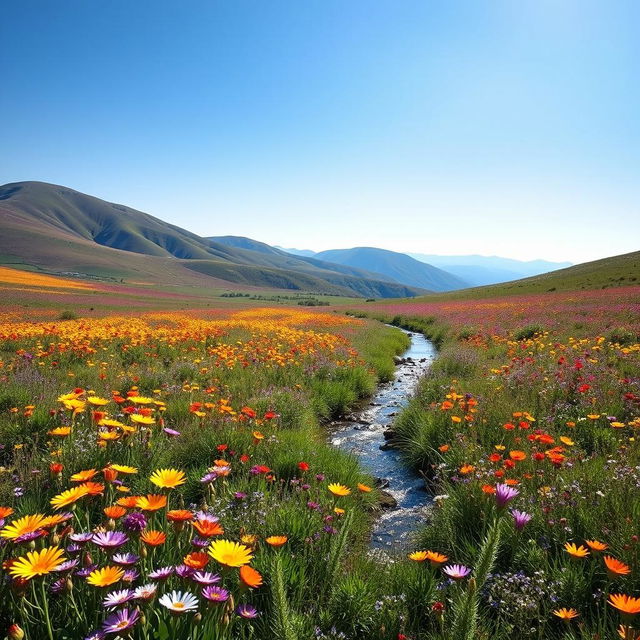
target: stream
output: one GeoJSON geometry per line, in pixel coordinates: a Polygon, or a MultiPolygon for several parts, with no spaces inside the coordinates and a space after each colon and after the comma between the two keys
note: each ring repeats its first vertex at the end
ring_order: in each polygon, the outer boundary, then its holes
{"type": "Polygon", "coordinates": [[[374,526],[370,548],[379,552],[405,550],[409,546],[411,533],[415,530],[418,523],[427,517],[431,502],[423,479],[406,466],[397,450],[385,447],[384,431],[390,427],[394,417],[407,404],[415,389],[419,379],[426,373],[436,355],[436,350],[432,343],[419,333],[404,332],[411,338],[411,346],[402,356],[402,360],[396,367],[394,380],[380,385],[376,393],[366,407],[350,415],[348,419],[332,423],[330,439],[331,444],[358,457],[363,467],[379,480],[379,487],[393,497],[397,506],[383,509],[374,526]]]}

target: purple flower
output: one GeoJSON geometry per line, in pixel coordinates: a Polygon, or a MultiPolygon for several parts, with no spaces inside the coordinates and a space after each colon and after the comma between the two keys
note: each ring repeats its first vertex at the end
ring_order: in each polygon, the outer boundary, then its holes
{"type": "Polygon", "coordinates": [[[514,523],[516,530],[521,531],[528,522],[532,519],[532,515],[528,514],[528,513],[517,510],[513,509],[515,510],[511,510],[511,514],[514,519],[514,523]]]}
{"type": "Polygon", "coordinates": [[[61,593],[65,590],[66,584],[66,578],[60,578],[51,583],[50,589],[52,593],[57,594],[61,593]]]}
{"type": "Polygon", "coordinates": [[[25,533],[15,538],[15,543],[19,544],[26,542],[31,542],[31,541],[47,535],[47,531],[41,529],[34,531],[25,533]]]}
{"type": "Polygon", "coordinates": [[[67,545],[66,549],[69,554],[74,554],[79,552],[83,549],[82,548],[81,546],[75,543],[74,543],[67,545]]]}
{"type": "Polygon", "coordinates": [[[107,618],[103,624],[103,629],[106,634],[119,634],[133,627],[140,618],[140,614],[137,610],[121,609],[107,618]]]}
{"type": "Polygon", "coordinates": [[[128,582],[130,583],[135,581],[140,575],[139,571],[134,568],[130,568],[130,569],[125,570],[124,575],[122,579],[124,582],[128,582]]]}
{"type": "Polygon", "coordinates": [[[311,510],[316,510],[316,511],[320,509],[320,504],[316,502],[312,501],[308,501],[307,503],[307,507],[311,510]]]}
{"type": "Polygon", "coordinates": [[[471,573],[471,569],[463,565],[454,564],[445,566],[442,570],[446,575],[454,580],[460,580],[466,577],[471,573]]]}
{"type": "Polygon", "coordinates": [[[209,545],[210,541],[206,539],[198,537],[199,536],[194,536],[191,542],[192,545],[198,548],[203,548],[209,545]]]}
{"type": "Polygon", "coordinates": [[[103,606],[110,608],[119,606],[131,600],[134,596],[134,592],[128,588],[123,590],[114,591],[106,595],[103,601],[103,606]]]}
{"type": "Polygon", "coordinates": [[[68,572],[76,568],[79,563],[79,559],[75,558],[77,559],[68,560],[54,568],[54,572],[64,573],[68,572]]]}
{"type": "Polygon", "coordinates": [[[95,631],[86,636],[84,640],[104,640],[106,636],[104,635],[106,634],[101,631],[95,631]]]}
{"type": "Polygon", "coordinates": [[[243,492],[236,492],[235,491],[234,496],[237,500],[244,500],[247,496],[247,494],[243,492]]]}
{"type": "Polygon", "coordinates": [[[147,519],[143,513],[139,512],[131,512],[125,516],[122,520],[122,524],[125,529],[132,532],[139,532],[147,527],[147,519]]]}
{"type": "Polygon", "coordinates": [[[237,615],[247,619],[253,619],[258,616],[258,612],[256,608],[248,604],[242,604],[237,607],[236,611],[237,615]]]}
{"type": "Polygon", "coordinates": [[[175,567],[175,572],[178,577],[185,578],[190,578],[193,573],[194,573],[194,569],[186,565],[182,564],[175,567]]]}
{"type": "Polygon", "coordinates": [[[126,543],[129,539],[125,533],[118,531],[109,531],[109,532],[93,534],[92,542],[103,549],[114,549],[119,547],[126,543]]]}
{"type": "Polygon", "coordinates": [[[132,553],[121,553],[119,554],[115,554],[112,559],[114,563],[120,565],[125,566],[129,566],[135,564],[139,560],[139,556],[132,553]]]}
{"type": "Polygon", "coordinates": [[[89,532],[82,532],[78,533],[72,533],[69,537],[72,541],[78,544],[84,544],[89,541],[93,539],[93,534],[89,532]]]}
{"type": "Polygon", "coordinates": [[[496,484],[496,490],[495,497],[498,508],[503,508],[514,498],[519,495],[520,492],[516,489],[505,484],[496,484]]]}
{"type": "Polygon", "coordinates": [[[94,563],[86,567],[78,571],[77,571],[75,575],[80,578],[85,578],[89,576],[97,567],[98,565],[94,563]]]}
{"type": "Polygon", "coordinates": [[[161,567],[149,573],[149,577],[153,579],[160,580],[165,580],[169,578],[173,574],[175,570],[173,566],[169,566],[165,567],[161,567]]]}
{"type": "Polygon", "coordinates": [[[191,579],[199,584],[206,586],[215,584],[220,582],[220,575],[209,572],[205,572],[197,571],[191,577],[191,579]]]}
{"type": "Polygon", "coordinates": [[[171,437],[176,437],[181,435],[181,432],[178,431],[170,428],[163,428],[164,433],[171,437]]]}
{"type": "Polygon", "coordinates": [[[221,587],[209,585],[203,588],[202,593],[203,597],[211,602],[215,603],[219,603],[226,602],[228,599],[230,594],[227,590],[221,587]]]}
{"type": "Polygon", "coordinates": [[[214,481],[217,477],[217,474],[214,472],[207,472],[200,480],[200,482],[204,484],[209,484],[214,481]]]}

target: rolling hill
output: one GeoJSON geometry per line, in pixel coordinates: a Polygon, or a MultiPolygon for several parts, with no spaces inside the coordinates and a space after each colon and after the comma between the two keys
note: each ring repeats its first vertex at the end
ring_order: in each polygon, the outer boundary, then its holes
{"type": "Polygon", "coordinates": [[[102,200],[66,187],[39,182],[20,182],[0,186],[0,264],[35,269],[52,273],[68,273],[119,280],[195,286],[251,286],[277,288],[341,295],[376,297],[415,296],[425,290],[401,284],[354,269],[345,270],[344,266],[298,262],[290,255],[229,246],[204,238],[135,209],[102,200]]]}
{"type": "Polygon", "coordinates": [[[405,254],[371,247],[357,247],[350,249],[325,251],[315,254],[314,258],[356,267],[380,274],[394,281],[439,292],[467,288],[469,283],[456,276],[443,270],[421,262],[405,254]]]}

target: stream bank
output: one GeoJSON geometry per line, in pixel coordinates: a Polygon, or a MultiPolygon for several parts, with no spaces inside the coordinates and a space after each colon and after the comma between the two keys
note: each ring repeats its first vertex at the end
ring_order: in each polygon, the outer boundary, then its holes
{"type": "Polygon", "coordinates": [[[403,355],[398,358],[394,379],[387,383],[382,383],[368,405],[344,419],[332,423],[329,439],[333,445],[358,457],[363,467],[378,480],[379,487],[383,490],[384,508],[375,522],[371,540],[371,549],[383,551],[395,551],[408,548],[410,535],[427,516],[431,502],[423,479],[405,465],[400,452],[389,446],[390,428],[394,417],[409,401],[419,380],[427,371],[436,356],[436,347],[421,334],[405,331],[411,340],[411,345],[403,355]]]}

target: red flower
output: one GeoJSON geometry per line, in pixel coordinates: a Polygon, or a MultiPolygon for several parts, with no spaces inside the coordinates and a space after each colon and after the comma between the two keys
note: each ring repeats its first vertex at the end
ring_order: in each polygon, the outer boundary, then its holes
{"type": "Polygon", "coordinates": [[[309,470],[309,464],[303,461],[298,463],[298,467],[301,471],[305,472],[309,470]]]}

